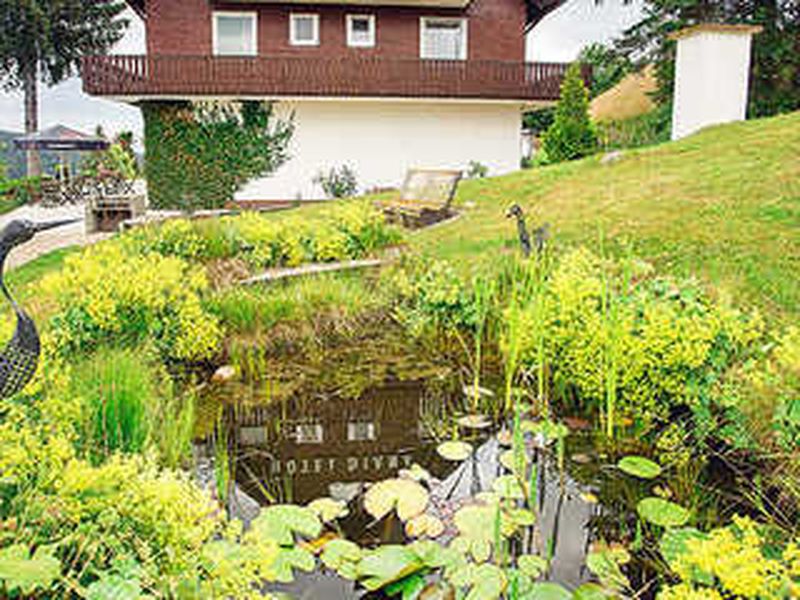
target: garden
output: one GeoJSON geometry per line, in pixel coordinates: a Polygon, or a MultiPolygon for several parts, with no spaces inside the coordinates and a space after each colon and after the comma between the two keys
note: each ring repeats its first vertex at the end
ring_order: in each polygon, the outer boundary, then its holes
{"type": "MultiPolygon", "coordinates": [[[[487,219],[466,212],[463,222],[419,234],[393,229],[369,200],[351,200],[276,213],[174,221],[142,227],[85,249],[62,251],[11,273],[11,285],[42,328],[43,358],[34,381],[21,393],[3,402],[0,429],[0,577],[5,597],[145,598],[349,597],[454,598],[791,598],[800,594],[800,548],[798,544],[800,329],[751,305],[739,306],[697,279],[669,275],[599,228],[581,244],[557,236],[541,251],[523,259],[502,206],[491,200],[479,206],[506,228],[492,260],[458,260],[475,250],[462,236],[487,219]],[[268,269],[377,257],[386,259],[382,268],[244,285],[242,280],[268,269]]],[[[15,321],[8,310],[2,329],[9,337],[15,321]]],[[[466,193],[482,189],[492,180],[476,180],[466,193]]]]}

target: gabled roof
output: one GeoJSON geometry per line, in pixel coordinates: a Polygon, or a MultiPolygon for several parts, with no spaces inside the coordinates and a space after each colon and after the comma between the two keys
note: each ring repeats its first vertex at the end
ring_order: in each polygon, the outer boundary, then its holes
{"type": "Polygon", "coordinates": [[[109,142],[103,138],[92,135],[88,135],[61,125],[57,125],[50,128],[18,137],[13,140],[14,144],[17,148],[26,150],[35,149],[46,150],[77,151],[103,150],[109,147],[109,142]]]}
{"type": "Polygon", "coordinates": [[[126,0],[131,7],[140,17],[144,19],[146,17],[145,0],[126,0]]]}
{"type": "MultiPolygon", "coordinates": [[[[327,0],[327,3],[396,6],[413,6],[428,7],[432,6],[449,7],[462,7],[467,5],[471,0],[327,0]]],[[[527,8],[526,30],[528,30],[535,26],[542,18],[563,4],[566,0],[525,0],[527,8]]],[[[125,0],[142,18],[146,17],[145,0],[125,0]]],[[[295,0],[293,2],[303,2],[304,0],[295,0]]],[[[313,0],[306,0],[307,4],[313,0]]],[[[313,3],[320,4],[319,0],[313,3]]],[[[268,0],[273,2],[278,0],[268,0]]]]}

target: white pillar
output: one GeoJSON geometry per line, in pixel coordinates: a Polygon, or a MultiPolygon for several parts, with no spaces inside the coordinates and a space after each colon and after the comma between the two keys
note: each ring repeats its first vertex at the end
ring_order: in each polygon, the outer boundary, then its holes
{"type": "Polygon", "coordinates": [[[738,25],[703,24],[678,31],[671,37],[678,42],[676,62],[673,110],[672,138],[677,139],[687,136],[706,126],[744,120],[747,112],[752,37],[763,29],[758,26],[738,25]]]}

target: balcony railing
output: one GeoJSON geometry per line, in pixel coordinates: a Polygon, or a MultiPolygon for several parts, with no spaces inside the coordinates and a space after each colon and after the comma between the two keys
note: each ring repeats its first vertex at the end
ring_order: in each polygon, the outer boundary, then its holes
{"type": "Polygon", "coordinates": [[[456,61],[371,58],[324,58],[289,56],[239,57],[185,56],[115,56],[90,56],[84,59],[82,71],[84,90],[92,95],[140,98],[176,98],[204,96],[251,97],[293,97],[298,96],[451,98],[545,101],[558,99],[561,82],[568,65],[551,63],[532,63],[476,60],[456,61]]]}

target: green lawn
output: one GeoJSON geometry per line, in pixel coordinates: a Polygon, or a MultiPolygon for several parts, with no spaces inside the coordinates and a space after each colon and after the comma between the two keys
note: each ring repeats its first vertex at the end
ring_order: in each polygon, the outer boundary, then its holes
{"type": "Polygon", "coordinates": [[[652,261],[663,272],[684,276],[697,275],[740,304],[758,306],[766,313],[785,322],[800,315],[800,113],[714,128],[678,142],[627,152],[619,162],[603,165],[599,156],[576,162],[524,171],[501,177],[463,182],[456,201],[464,208],[464,216],[456,222],[413,236],[413,244],[434,254],[468,264],[476,260],[491,260],[515,244],[516,228],[504,215],[508,206],[517,202],[526,210],[530,224],[549,222],[556,243],[569,242],[597,246],[601,228],[610,248],[622,248],[626,241],[638,256],[652,261]]]}

